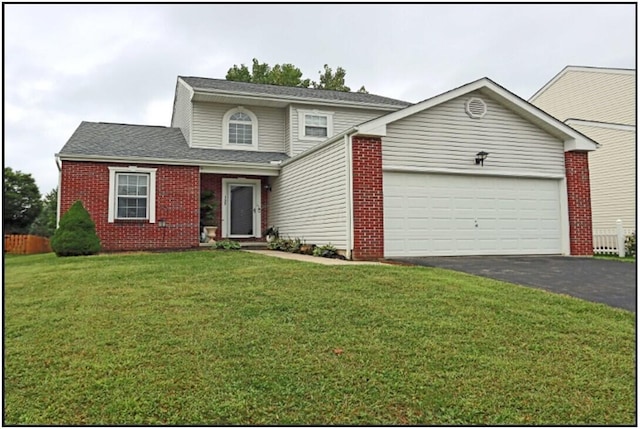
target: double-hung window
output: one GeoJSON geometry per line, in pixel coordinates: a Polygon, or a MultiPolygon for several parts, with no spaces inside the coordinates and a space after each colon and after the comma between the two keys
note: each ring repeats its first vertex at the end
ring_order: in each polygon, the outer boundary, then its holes
{"type": "Polygon", "coordinates": [[[148,219],[148,208],[149,174],[116,173],[116,184],[117,212],[116,217],[119,219],[148,219]]]}
{"type": "Polygon", "coordinates": [[[256,150],[258,146],[257,141],[258,136],[257,129],[257,117],[250,111],[242,107],[238,107],[229,111],[224,115],[223,122],[223,147],[230,149],[256,150]]]}
{"type": "Polygon", "coordinates": [[[298,110],[299,116],[299,138],[302,140],[324,140],[333,135],[333,112],[298,110]]]}
{"type": "Polygon", "coordinates": [[[112,223],[117,220],[128,220],[147,221],[150,223],[155,223],[155,206],[156,172],[156,168],[141,168],[134,166],[129,167],[109,167],[109,201],[108,222],[112,223]]]}

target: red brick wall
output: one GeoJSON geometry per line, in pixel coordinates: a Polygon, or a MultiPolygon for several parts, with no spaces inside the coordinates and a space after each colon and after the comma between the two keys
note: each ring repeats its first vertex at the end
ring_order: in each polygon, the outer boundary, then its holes
{"type": "Polygon", "coordinates": [[[354,228],[353,259],[364,260],[372,260],[384,258],[383,180],[382,165],[382,143],[380,138],[356,136],[352,138],[353,192],[354,228]]]}
{"type": "MultiPolygon", "coordinates": [[[[200,188],[201,192],[207,190],[214,192],[217,202],[217,214],[216,212],[218,230],[216,232],[216,239],[222,239],[222,231],[221,227],[222,223],[222,178],[234,178],[261,179],[261,231],[264,232],[268,228],[267,224],[268,214],[268,201],[269,191],[265,187],[268,183],[268,177],[247,176],[212,174],[202,174],[200,188]]],[[[251,241],[260,241],[264,239],[262,237],[249,240],[251,241]]]]}
{"type": "Polygon", "coordinates": [[[578,256],[593,255],[592,217],[591,212],[590,189],[588,156],[588,152],[565,152],[565,169],[568,198],[568,208],[570,239],[570,254],[578,256]]]}
{"type": "Polygon", "coordinates": [[[62,161],[61,214],[65,213],[76,200],[81,200],[95,222],[97,233],[100,238],[103,251],[110,251],[194,248],[199,246],[199,167],[134,164],[139,167],[157,168],[156,179],[156,223],[152,224],[145,221],[117,221],[108,224],[109,166],[127,166],[131,164],[62,161]],[[160,227],[158,223],[162,218],[166,223],[166,227],[160,227]]]}

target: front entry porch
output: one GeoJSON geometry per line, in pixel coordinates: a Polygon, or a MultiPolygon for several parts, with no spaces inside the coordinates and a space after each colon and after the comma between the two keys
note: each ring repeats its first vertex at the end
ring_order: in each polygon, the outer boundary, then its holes
{"type": "MultiPolygon", "coordinates": [[[[267,212],[269,192],[269,184],[268,177],[260,176],[237,176],[225,174],[201,173],[200,178],[201,206],[200,221],[201,232],[205,226],[216,226],[215,240],[228,238],[238,241],[265,241],[261,233],[267,229],[267,212]]],[[[199,241],[208,242],[206,235],[199,241]]]]}

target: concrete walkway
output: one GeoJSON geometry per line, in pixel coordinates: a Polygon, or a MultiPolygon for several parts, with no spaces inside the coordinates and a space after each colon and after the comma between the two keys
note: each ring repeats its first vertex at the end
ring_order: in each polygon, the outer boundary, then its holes
{"type": "Polygon", "coordinates": [[[324,265],[352,265],[350,266],[359,265],[386,265],[378,262],[360,261],[351,261],[327,258],[301,254],[270,250],[242,250],[246,252],[285,259],[321,264],[324,265]]]}

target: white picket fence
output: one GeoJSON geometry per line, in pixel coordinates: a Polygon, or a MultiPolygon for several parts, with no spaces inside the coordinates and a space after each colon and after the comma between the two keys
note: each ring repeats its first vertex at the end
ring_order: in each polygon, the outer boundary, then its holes
{"type": "Polygon", "coordinates": [[[624,228],[622,227],[622,223],[619,219],[616,223],[616,228],[610,229],[603,229],[593,230],[593,240],[594,254],[616,254],[621,257],[625,257],[625,242],[626,236],[633,234],[636,229],[624,228]]]}

